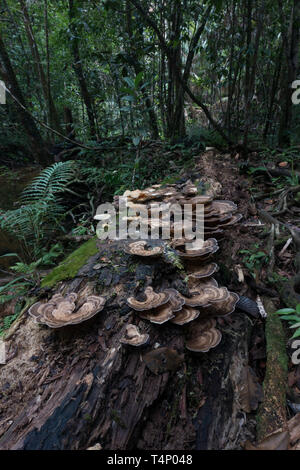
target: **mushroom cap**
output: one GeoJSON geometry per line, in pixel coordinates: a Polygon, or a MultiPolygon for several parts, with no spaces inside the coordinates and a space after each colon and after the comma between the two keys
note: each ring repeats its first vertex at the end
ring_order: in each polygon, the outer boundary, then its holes
{"type": "Polygon", "coordinates": [[[172,310],[172,312],[179,312],[182,308],[185,303],[185,302],[184,298],[179,294],[179,292],[172,288],[169,288],[165,289],[165,293],[166,291],[169,295],[170,293],[169,302],[170,303],[172,310]]]}
{"type": "Polygon", "coordinates": [[[188,288],[189,288],[191,292],[196,292],[200,289],[201,290],[208,287],[218,287],[218,284],[215,278],[211,277],[212,278],[207,278],[201,279],[193,278],[190,276],[188,280],[188,288]]]}
{"type": "Polygon", "coordinates": [[[46,303],[39,302],[33,305],[29,310],[29,314],[35,318],[36,322],[44,324],[52,328],[60,328],[69,325],[78,324],[91,318],[103,309],[105,304],[105,299],[102,297],[92,295],[87,297],[82,305],[78,308],[76,307],[77,293],[72,293],[64,297],[55,294],[50,301],[46,303]]]}
{"type": "Polygon", "coordinates": [[[148,311],[144,311],[140,313],[139,314],[140,318],[151,322],[152,323],[161,325],[167,322],[175,317],[174,313],[173,313],[171,304],[169,302],[156,308],[148,311]]]}
{"type": "Polygon", "coordinates": [[[205,286],[207,287],[201,289],[193,288],[195,289],[190,289],[190,291],[193,295],[195,292],[196,296],[198,292],[200,295],[202,291],[205,291],[206,295],[209,296],[209,303],[214,302],[225,301],[229,297],[229,293],[226,287],[221,287],[221,288],[213,286],[205,286]]]}
{"type": "Polygon", "coordinates": [[[213,302],[210,306],[206,307],[205,306],[201,312],[202,316],[224,317],[234,312],[235,310],[236,305],[239,299],[239,296],[235,293],[231,292],[230,291],[228,296],[225,300],[221,300],[213,302]]]}
{"type": "Polygon", "coordinates": [[[227,288],[220,288],[213,286],[206,286],[202,288],[198,288],[190,289],[192,296],[191,298],[185,298],[185,305],[192,307],[205,307],[209,306],[211,302],[218,302],[225,301],[229,296],[227,288]]]}
{"type": "Polygon", "coordinates": [[[152,257],[158,257],[163,254],[164,249],[163,246],[149,246],[146,241],[138,241],[127,244],[124,249],[126,253],[137,256],[145,257],[149,258],[152,257]]]}
{"type": "Polygon", "coordinates": [[[225,222],[221,221],[219,222],[219,226],[223,228],[226,227],[231,226],[239,222],[242,218],[243,217],[242,214],[234,214],[229,220],[225,222]]]}
{"type": "Polygon", "coordinates": [[[186,347],[189,351],[196,352],[207,352],[211,349],[217,347],[221,341],[222,337],[221,332],[215,328],[211,328],[211,329],[201,332],[201,334],[190,339],[186,343],[186,347]]]}
{"type": "Polygon", "coordinates": [[[123,197],[127,197],[129,201],[140,203],[138,202],[144,202],[150,200],[152,197],[148,191],[135,190],[133,191],[128,190],[124,192],[123,197]]]}
{"type": "Polygon", "coordinates": [[[191,322],[198,318],[200,311],[186,305],[184,305],[180,311],[179,311],[175,314],[175,318],[171,319],[171,323],[182,326],[191,322]]]}
{"type": "Polygon", "coordinates": [[[228,222],[234,217],[232,214],[233,213],[229,213],[227,214],[226,214],[208,218],[209,217],[205,218],[205,223],[204,221],[205,226],[208,230],[213,228],[217,226],[222,226],[226,224],[228,222]]]}
{"type": "Polygon", "coordinates": [[[198,189],[193,183],[189,183],[185,185],[182,190],[182,194],[183,194],[187,196],[193,196],[197,194],[198,193],[198,189]]]}
{"type": "Polygon", "coordinates": [[[213,238],[207,239],[209,240],[204,241],[203,247],[200,249],[195,249],[195,250],[188,248],[183,251],[179,249],[177,252],[181,259],[188,260],[188,261],[192,260],[197,261],[202,259],[200,258],[205,258],[205,256],[213,254],[219,250],[219,246],[217,240],[213,238]]]}
{"type": "Polygon", "coordinates": [[[155,293],[152,287],[148,286],[145,290],[144,294],[146,297],[145,301],[139,301],[133,297],[127,298],[127,303],[133,310],[140,311],[148,311],[156,308],[161,306],[165,304],[169,301],[170,296],[167,292],[155,293]]]}
{"type": "Polygon", "coordinates": [[[208,209],[213,200],[212,196],[206,195],[198,195],[194,197],[189,199],[183,199],[178,203],[183,204],[192,204],[193,206],[200,205],[204,205],[208,209]]]}
{"type": "Polygon", "coordinates": [[[211,206],[212,210],[213,210],[217,211],[220,215],[229,213],[236,212],[238,208],[237,209],[237,205],[234,202],[226,200],[217,200],[213,201],[211,206]]]}
{"type": "Polygon", "coordinates": [[[123,344],[125,344],[137,347],[140,346],[147,344],[149,340],[149,335],[147,334],[141,334],[136,326],[132,324],[128,324],[125,329],[125,331],[120,341],[123,344]]]}
{"type": "Polygon", "coordinates": [[[218,265],[215,263],[211,263],[200,267],[195,267],[189,277],[195,279],[203,279],[211,277],[218,269],[218,265]]]}

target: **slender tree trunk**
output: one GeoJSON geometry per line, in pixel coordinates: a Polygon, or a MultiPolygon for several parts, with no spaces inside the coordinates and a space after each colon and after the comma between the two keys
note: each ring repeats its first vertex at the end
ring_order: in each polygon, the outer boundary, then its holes
{"type": "Polygon", "coordinates": [[[26,5],[25,0],[20,0],[20,3],[23,15],[25,27],[26,32],[34,63],[36,70],[37,75],[40,81],[43,93],[44,99],[47,105],[49,118],[49,123],[53,128],[59,132],[61,132],[61,130],[57,112],[54,102],[51,95],[49,82],[48,81],[43,68],[39,51],[35,39],[33,32],[29,15],[26,5]]]}
{"type": "Polygon", "coordinates": [[[74,60],[73,67],[79,83],[81,93],[84,103],[86,107],[88,117],[90,129],[90,133],[92,137],[96,137],[95,117],[93,108],[92,99],[89,93],[87,84],[86,79],[84,74],[79,50],[78,37],[74,20],[76,19],[76,0],[69,0],[69,10],[70,30],[72,34],[71,44],[72,52],[74,60]]]}
{"type": "Polygon", "coordinates": [[[272,86],[269,103],[268,110],[264,132],[263,136],[265,141],[266,140],[268,135],[273,114],[273,110],[275,101],[276,93],[278,89],[280,76],[282,67],[283,48],[281,47],[278,53],[277,60],[275,65],[275,69],[273,77],[272,86]]]}
{"type": "MultiPolygon", "coordinates": [[[[135,44],[133,39],[132,22],[131,11],[131,7],[128,0],[126,2],[126,27],[129,38],[129,40],[131,51],[131,56],[133,60],[133,65],[134,71],[136,76],[143,71],[136,52],[135,48],[135,44]]],[[[159,136],[157,117],[150,99],[148,95],[147,91],[144,86],[141,91],[145,105],[149,118],[149,123],[151,130],[153,139],[157,139],[159,136]]],[[[143,34],[141,34],[141,40],[143,40],[143,34]]]]}
{"type": "MultiPolygon", "coordinates": [[[[47,165],[49,162],[49,156],[47,153],[46,149],[39,131],[34,120],[29,113],[28,113],[20,106],[17,113],[19,120],[27,135],[32,146],[33,152],[36,157],[38,162],[42,165],[47,165]]],[[[19,85],[8,54],[0,32],[0,61],[2,64],[1,69],[4,69],[4,77],[7,87],[9,87],[12,94],[19,103],[26,108],[26,103],[19,85]]]]}

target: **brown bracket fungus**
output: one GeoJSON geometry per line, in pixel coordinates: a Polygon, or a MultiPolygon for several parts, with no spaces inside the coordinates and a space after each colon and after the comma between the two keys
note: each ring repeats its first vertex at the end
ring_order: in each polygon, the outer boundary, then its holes
{"type": "Polygon", "coordinates": [[[147,344],[149,340],[149,335],[147,334],[141,334],[136,326],[132,324],[128,324],[125,329],[125,332],[120,341],[123,344],[137,347],[142,346],[147,344]]]}
{"type": "Polygon", "coordinates": [[[228,297],[224,300],[217,301],[215,302],[209,306],[204,308],[200,313],[204,315],[202,316],[223,317],[229,315],[235,311],[236,305],[239,299],[239,297],[236,293],[230,292],[229,293],[228,297]]]}
{"type": "Polygon", "coordinates": [[[211,239],[205,240],[201,249],[182,248],[177,250],[177,253],[181,259],[194,263],[201,262],[205,260],[213,254],[219,250],[219,246],[217,240],[213,238],[209,238],[211,239]]]}
{"type": "Polygon", "coordinates": [[[153,309],[148,311],[144,311],[139,313],[140,318],[151,322],[152,323],[160,325],[165,323],[174,318],[175,316],[172,310],[171,304],[169,302],[155,309],[153,309]]]}
{"type": "Polygon", "coordinates": [[[164,250],[164,246],[152,246],[148,245],[146,241],[137,241],[135,242],[129,243],[129,244],[125,246],[125,252],[128,254],[141,257],[152,258],[158,257],[162,255],[164,250]]]}
{"type": "Polygon", "coordinates": [[[214,273],[218,271],[218,265],[215,263],[211,263],[200,267],[194,267],[189,277],[193,279],[203,279],[210,278],[214,273]]]}
{"type": "Polygon", "coordinates": [[[211,349],[217,347],[220,343],[222,339],[222,335],[220,331],[215,328],[210,329],[205,331],[200,332],[200,334],[194,336],[186,342],[186,347],[189,351],[196,352],[207,352],[211,349]]]}
{"type": "Polygon", "coordinates": [[[164,291],[170,295],[168,304],[169,303],[171,307],[173,313],[180,311],[185,303],[185,301],[183,297],[174,289],[173,288],[164,289],[166,290],[164,291]]]}
{"type": "Polygon", "coordinates": [[[76,305],[77,298],[78,298],[76,293],[72,293],[64,297],[59,294],[54,295],[48,303],[36,302],[29,310],[29,314],[34,318],[37,323],[45,324],[51,328],[60,328],[69,325],[79,324],[91,318],[98,313],[103,310],[105,303],[105,298],[93,295],[89,296],[85,299],[84,303],[80,302],[80,305],[76,305]]]}
{"type": "Polygon", "coordinates": [[[165,304],[169,301],[170,296],[167,292],[155,293],[152,287],[148,286],[145,290],[144,294],[146,298],[143,302],[131,297],[127,299],[127,303],[133,310],[140,311],[148,311],[156,308],[161,306],[165,304]]]}
{"type": "Polygon", "coordinates": [[[171,319],[171,323],[181,326],[189,323],[193,321],[199,317],[200,311],[193,308],[185,305],[180,311],[175,314],[175,318],[171,319]]]}

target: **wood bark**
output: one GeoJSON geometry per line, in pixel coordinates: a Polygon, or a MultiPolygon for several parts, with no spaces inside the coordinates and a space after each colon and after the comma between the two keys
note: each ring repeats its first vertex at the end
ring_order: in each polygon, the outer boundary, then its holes
{"type": "Polygon", "coordinates": [[[222,322],[223,339],[219,347],[205,354],[196,355],[185,350],[185,329],[171,324],[154,325],[142,320],[126,306],[126,298],[149,286],[180,285],[180,275],[172,263],[142,263],[125,255],[119,242],[101,245],[99,252],[90,259],[73,280],[61,282],[54,291],[86,293],[93,291],[107,298],[106,309],[88,322],[58,330],[52,330],[36,324],[25,314],[19,326],[7,341],[7,363],[0,371],[1,394],[0,409],[0,449],[52,450],[57,449],[73,450],[85,449],[99,442],[104,449],[166,449],[239,449],[247,431],[246,421],[242,422],[239,390],[240,374],[248,360],[248,342],[252,324],[244,314],[235,312],[229,321],[222,322]],[[184,354],[184,361],[176,371],[169,371],[163,364],[157,374],[150,371],[143,360],[143,355],[157,345],[176,349],[179,354],[184,354]],[[150,335],[150,343],[144,350],[120,345],[120,338],[127,323],[135,323],[140,330],[150,335]],[[99,263],[105,264],[100,271],[93,268],[99,263]]]}

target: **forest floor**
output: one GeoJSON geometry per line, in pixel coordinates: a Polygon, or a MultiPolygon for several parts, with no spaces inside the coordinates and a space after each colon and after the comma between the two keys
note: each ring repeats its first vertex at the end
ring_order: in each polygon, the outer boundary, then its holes
{"type": "MultiPolygon", "coordinates": [[[[73,279],[65,279],[53,287],[51,292],[73,292],[82,293],[96,291],[108,299],[107,308],[93,319],[79,326],[73,326],[67,331],[54,331],[38,325],[25,312],[6,334],[6,364],[0,367],[1,400],[0,409],[0,449],[84,449],[99,442],[104,449],[242,449],[247,441],[254,442],[257,438],[257,419],[268,362],[264,317],[253,311],[253,303],[247,309],[237,309],[230,317],[218,319],[218,326],[224,338],[217,348],[199,356],[185,351],[182,329],[172,326],[147,324],[125,308],[125,300],[145,275],[155,287],[168,281],[177,282],[176,272],[170,267],[166,268],[160,265],[132,265],[122,252],[122,244],[109,243],[99,246],[73,279]],[[136,323],[141,331],[150,335],[151,341],[145,351],[151,351],[158,344],[163,347],[174,348],[182,358],[175,368],[163,366],[155,373],[145,366],[142,352],[120,346],[120,335],[127,323],[136,323]],[[92,268],[100,262],[102,266],[100,273],[92,268]]],[[[181,175],[181,181],[199,180],[210,189],[218,200],[234,201],[243,217],[241,222],[227,229],[215,259],[220,267],[215,279],[230,290],[256,302],[264,295],[273,300],[276,308],[286,305],[277,288],[278,284],[294,277],[296,273],[294,261],[298,249],[293,242],[287,245],[291,235],[286,227],[280,226],[280,233],[275,234],[271,224],[261,218],[261,210],[274,211],[285,186],[278,196],[268,196],[274,189],[265,173],[254,181],[248,174],[241,174],[239,162],[229,154],[215,154],[210,151],[196,156],[194,165],[181,175]],[[258,192],[266,196],[256,198],[258,192]]],[[[284,419],[278,423],[284,430],[288,420],[296,416],[295,405],[300,399],[300,368],[290,362],[287,389],[289,402],[294,404],[294,411],[284,403],[284,419]]],[[[297,203],[293,212],[283,210],[279,217],[285,223],[297,225],[297,203]]],[[[49,294],[50,288],[35,291],[35,296],[49,294]]],[[[299,440],[293,435],[293,446],[299,440]]]]}

